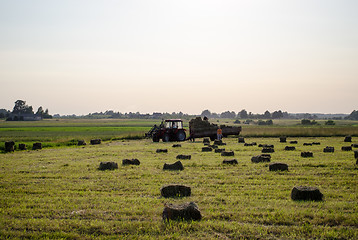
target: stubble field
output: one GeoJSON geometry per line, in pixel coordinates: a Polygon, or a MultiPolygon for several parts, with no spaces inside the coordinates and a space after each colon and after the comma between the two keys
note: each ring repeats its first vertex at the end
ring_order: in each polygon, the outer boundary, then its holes
{"type": "MultiPolygon", "coordinates": [[[[153,143],[149,140],[114,140],[105,142],[99,145],[76,146],[23,151],[0,154],[0,238],[97,239],[238,239],[242,238],[247,239],[358,239],[358,168],[352,151],[342,151],[340,147],[351,145],[342,141],[344,137],[289,137],[286,141],[297,140],[299,144],[280,143],[277,137],[253,138],[245,137],[246,143],[255,142],[259,144],[274,144],[275,152],[271,154],[271,162],[283,162],[289,164],[289,171],[279,172],[269,172],[268,167],[269,163],[251,163],[251,157],[262,153],[258,146],[245,146],[235,138],[224,138],[225,146],[220,147],[234,151],[235,157],[222,157],[218,152],[200,152],[203,146],[202,139],[198,139],[194,142],[182,142],[180,148],[172,148],[173,143],[153,143]],[[192,201],[197,204],[203,216],[202,221],[177,221],[163,222],[161,214],[165,203],[182,203],[192,201]],[[292,187],[301,185],[318,187],[324,195],[323,201],[293,201],[290,197],[292,187]],[[162,198],[159,189],[165,184],[177,183],[187,185],[193,189],[191,197],[175,198],[162,198]],[[191,160],[181,160],[184,166],[184,171],[162,171],[164,163],[174,163],[178,154],[191,154],[191,160]],[[111,161],[119,163],[119,168],[115,170],[101,171],[97,168],[102,161],[111,161]],[[127,158],[137,158],[142,163],[138,166],[122,166],[121,161],[127,158]],[[222,160],[236,158],[239,164],[227,166],[222,164],[222,160]],[[313,151],[313,158],[301,158],[301,151],[313,151]],[[335,146],[335,153],[323,153],[324,146],[335,146]],[[284,151],[285,146],[296,146],[296,151],[284,151]],[[155,153],[159,149],[168,149],[168,153],[155,153]],[[313,141],[321,145],[302,146],[313,141]]],[[[353,136],[353,143],[358,143],[358,138],[353,136]]]]}

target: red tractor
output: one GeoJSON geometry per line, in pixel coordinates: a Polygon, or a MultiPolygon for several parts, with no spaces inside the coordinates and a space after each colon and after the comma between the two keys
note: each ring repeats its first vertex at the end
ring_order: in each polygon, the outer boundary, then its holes
{"type": "Polygon", "coordinates": [[[158,142],[161,138],[164,142],[175,141],[185,141],[186,139],[186,135],[185,131],[186,131],[183,127],[183,123],[181,119],[171,119],[163,121],[162,122],[159,126],[155,125],[153,127],[146,135],[148,137],[152,137],[153,142],[158,142]]]}

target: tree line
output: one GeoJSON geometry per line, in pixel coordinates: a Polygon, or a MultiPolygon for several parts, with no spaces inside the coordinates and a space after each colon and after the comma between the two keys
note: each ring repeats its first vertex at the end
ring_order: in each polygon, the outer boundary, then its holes
{"type": "Polygon", "coordinates": [[[0,118],[5,119],[10,121],[19,120],[24,120],[24,116],[30,117],[32,116],[37,117],[41,119],[50,119],[53,117],[49,114],[49,110],[47,109],[44,110],[42,106],[39,107],[35,113],[32,106],[26,104],[26,101],[21,100],[17,100],[14,106],[12,111],[11,111],[4,109],[0,109],[0,118]]]}

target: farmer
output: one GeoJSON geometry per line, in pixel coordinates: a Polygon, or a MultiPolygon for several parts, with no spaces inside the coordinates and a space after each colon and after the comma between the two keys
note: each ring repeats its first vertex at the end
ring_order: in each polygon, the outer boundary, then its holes
{"type": "Polygon", "coordinates": [[[222,139],[222,130],[223,129],[219,128],[217,130],[217,139],[220,140],[222,139]]]}

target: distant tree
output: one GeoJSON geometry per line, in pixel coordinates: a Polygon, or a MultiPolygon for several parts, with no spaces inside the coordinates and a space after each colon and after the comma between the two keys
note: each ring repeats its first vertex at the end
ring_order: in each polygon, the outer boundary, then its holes
{"type": "Polygon", "coordinates": [[[271,118],[271,114],[267,109],[263,115],[263,118],[266,119],[270,119],[271,118]]]}
{"type": "Polygon", "coordinates": [[[44,113],[42,106],[40,106],[37,111],[36,114],[37,115],[41,116],[42,117],[44,113]]]}
{"type": "Polygon", "coordinates": [[[0,109],[0,119],[3,119],[8,117],[10,113],[11,112],[5,109],[0,109]]]}
{"type": "Polygon", "coordinates": [[[49,113],[48,109],[46,109],[45,112],[44,112],[42,117],[45,119],[52,119],[52,117],[49,113]]]}
{"type": "Polygon", "coordinates": [[[211,118],[211,114],[212,115],[210,111],[209,110],[205,110],[203,111],[202,111],[201,115],[202,117],[207,116],[205,117],[211,118]]]}
{"type": "Polygon", "coordinates": [[[17,114],[24,113],[28,113],[32,114],[34,113],[33,110],[32,106],[30,106],[26,105],[26,101],[21,100],[17,100],[15,103],[15,105],[13,109],[12,113],[17,114]]]}
{"type": "Polygon", "coordinates": [[[289,118],[290,116],[288,112],[286,111],[284,112],[283,113],[283,118],[289,118]]]}
{"type": "Polygon", "coordinates": [[[344,119],[353,120],[358,120],[358,110],[353,110],[351,114],[344,119]]]}
{"type": "Polygon", "coordinates": [[[223,112],[220,114],[221,119],[222,118],[231,118],[229,119],[234,118],[236,117],[236,113],[232,111],[233,112],[227,111],[223,112]]]}
{"type": "Polygon", "coordinates": [[[248,114],[246,110],[245,109],[241,110],[238,114],[239,118],[243,119],[247,119],[248,118],[248,114]]]}
{"type": "Polygon", "coordinates": [[[283,114],[281,110],[277,111],[274,111],[272,114],[272,118],[274,119],[278,119],[283,118],[283,114]]]}

